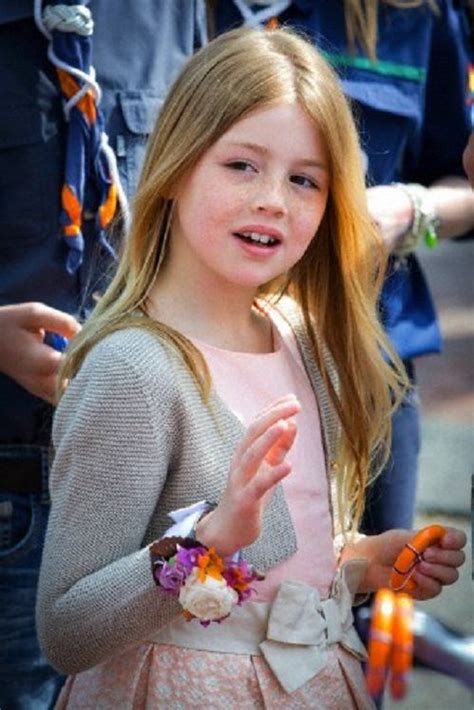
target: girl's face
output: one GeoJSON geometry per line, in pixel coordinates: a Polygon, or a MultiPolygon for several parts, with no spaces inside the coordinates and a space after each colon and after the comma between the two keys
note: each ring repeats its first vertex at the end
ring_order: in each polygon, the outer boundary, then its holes
{"type": "Polygon", "coordinates": [[[237,122],[206,151],[178,188],[175,203],[175,216],[173,221],[169,264],[189,286],[210,288],[224,286],[255,292],[258,287],[289,270],[303,255],[318,229],[326,207],[329,185],[327,152],[319,131],[298,103],[283,103],[272,107],[259,110],[237,122]]]}

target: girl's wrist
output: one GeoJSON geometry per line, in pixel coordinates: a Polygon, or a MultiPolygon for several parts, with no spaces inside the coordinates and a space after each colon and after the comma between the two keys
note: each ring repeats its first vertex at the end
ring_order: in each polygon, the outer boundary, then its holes
{"type": "Polygon", "coordinates": [[[367,561],[367,569],[365,574],[359,585],[358,593],[363,594],[376,590],[370,585],[370,572],[371,562],[373,558],[373,552],[371,549],[371,536],[367,536],[359,533],[357,533],[351,540],[347,541],[341,549],[338,561],[338,567],[343,565],[351,560],[359,559],[363,559],[367,561]]]}
{"type": "Polygon", "coordinates": [[[195,536],[197,540],[207,547],[214,548],[219,555],[225,557],[230,557],[236,553],[239,547],[226,540],[226,536],[223,532],[219,520],[219,514],[215,511],[211,511],[202,516],[195,527],[195,536]]]}

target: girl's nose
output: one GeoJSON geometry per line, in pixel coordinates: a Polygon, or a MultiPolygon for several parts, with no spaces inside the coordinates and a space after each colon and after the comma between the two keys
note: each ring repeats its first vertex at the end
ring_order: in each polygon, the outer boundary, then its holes
{"type": "Polygon", "coordinates": [[[253,196],[253,205],[255,210],[260,213],[267,213],[279,217],[283,216],[287,210],[284,192],[284,188],[276,183],[268,183],[259,185],[253,196]]]}

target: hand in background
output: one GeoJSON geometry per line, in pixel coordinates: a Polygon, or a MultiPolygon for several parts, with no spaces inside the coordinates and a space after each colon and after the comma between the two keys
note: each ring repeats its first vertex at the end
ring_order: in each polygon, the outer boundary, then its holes
{"type": "Polygon", "coordinates": [[[62,355],[51,347],[43,342],[46,330],[56,333],[70,339],[81,329],[79,323],[70,315],[40,303],[33,302],[0,307],[0,370],[34,395],[54,405],[56,397],[57,374],[62,355]]]}
{"type": "MultiPolygon", "coordinates": [[[[474,194],[468,182],[465,178],[454,176],[446,176],[432,184],[428,189],[432,207],[440,222],[436,230],[438,239],[459,237],[472,231],[474,227],[474,194]]],[[[368,208],[371,218],[377,225],[384,244],[388,253],[392,252],[399,244],[412,225],[414,217],[413,205],[406,191],[396,185],[382,185],[371,187],[366,190],[368,208]]]]}
{"type": "Polygon", "coordinates": [[[388,254],[392,252],[410,228],[413,220],[413,205],[407,194],[401,189],[395,185],[381,185],[368,188],[366,192],[370,216],[377,226],[388,254]]]}
{"type": "MultiPolygon", "coordinates": [[[[411,594],[415,599],[424,600],[433,598],[439,595],[443,586],[451,585],[458,580],[459,574],[457,569],[465,562],[465,555],[462,549],[466,543],[466,535],[461,531],[454,528],[446,528],[446,532],[439,545],[428,547],[422,554],[423,561],[417,566],[412,578],[418,586],[411,594]]],[[[355,543],[348,544],[344,549],[341,558],[342,563],[355,558],[366,558],[370,564],[359,592],[374,591],[383,587],[388,587],[393,564],[406,543],[410,541],[414,535],[413,531],[394,529],[378,535],[363,537],[355,543]]]]}
{"type": "Polygon", "coordinates": [[[256,416],[239,445],[233,457],[227,486],[216,509],[203,518],[197,526],[196,535],[198,540],[209,547],[213,546],[220,555],[225,556],[231,555],[238,550],[251,544],[260,536],[263,513],[269,497],[277,484],[291,472],[291,466],[286,457],[295,440],[297,428],[293,418],[300,410],[300,406],[294,395],[289,395],[275,402],[256,416]]]}

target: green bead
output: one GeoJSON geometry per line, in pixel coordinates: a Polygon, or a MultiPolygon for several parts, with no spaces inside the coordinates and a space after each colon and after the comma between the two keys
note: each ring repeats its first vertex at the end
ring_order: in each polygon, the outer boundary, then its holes
{"type": "Polygon", "coordinates": [[[434,228],[432,227],[428,227],[425,233],[425,243],[428,248],[433,249],[437,246],[438,240],[436,232],[434,228]]]}

